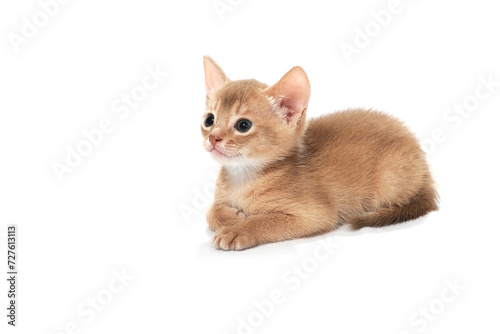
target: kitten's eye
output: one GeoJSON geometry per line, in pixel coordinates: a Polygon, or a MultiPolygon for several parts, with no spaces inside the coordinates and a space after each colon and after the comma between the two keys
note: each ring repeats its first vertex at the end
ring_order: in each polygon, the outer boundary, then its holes
{"type": "Polygon", "coordinates": [[[249,120],[245,119],[241,119],[236,123],[235,128],[240,132],[246,132],[251,128],[252,124],[249,120]]]}
{"type": "Polygon", "coordinates": [[[214,123],[214,115],[212,114],[208,114],[206,118],[205,117],[205,121],[204,123],[206,127],[209,127],[213,125],[214,123]]]}

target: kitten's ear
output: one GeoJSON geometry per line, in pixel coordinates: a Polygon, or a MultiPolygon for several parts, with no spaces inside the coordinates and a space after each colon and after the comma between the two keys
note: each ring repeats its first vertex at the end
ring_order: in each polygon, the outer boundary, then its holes
{"type": "Polygon", "coordinates": [[[220,67],[208,56],[204,56],[203,63],[204,61],[205,83],[207,94],[209,94],[217,90],[225,84],[229,80],[220,67]]]}
{"type": "Polygon", "coordinates": [[[292,120],[296,121],[301,118],[308,105],[310,94],[310,85],[309,80],[305,72],[302,68],[297,66],[293,68],[288,72],[275,84],[267,89],[267,94],[272,98],[272,102],[278,112],[282,113],[288,124],[292,120]]]}

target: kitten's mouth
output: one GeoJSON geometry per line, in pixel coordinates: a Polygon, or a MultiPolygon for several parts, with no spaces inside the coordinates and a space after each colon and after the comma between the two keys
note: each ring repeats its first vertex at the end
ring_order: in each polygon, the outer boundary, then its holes
{"type": "Polygon", "coordinates": [[[216,158],[228,158],[228,156],[220,151],[215,147],[213,147],[210,151],[211,154],[216,158]]]}

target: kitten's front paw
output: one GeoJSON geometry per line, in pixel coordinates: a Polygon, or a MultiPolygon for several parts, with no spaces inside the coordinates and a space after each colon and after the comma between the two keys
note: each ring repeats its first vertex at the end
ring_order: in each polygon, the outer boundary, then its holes
{"type": "Polygon", "coordinates": [[[213,232],[225,226],[229,226],[240,223],[245,220],[246,216],[243,211],[230,207],[226,206],[222,206],[211,212],[207,216],[207,220],[209,227],[213,232]]]}
{"type": "Polygon", "coordinates": [[[223,227],[217,230],[213,238],[214,244],[217,249],[228,250],[241,250],[253,247],[257,245],[256,240],[250,232],[237,226],[230,226],[228,227],[223,227]]]}

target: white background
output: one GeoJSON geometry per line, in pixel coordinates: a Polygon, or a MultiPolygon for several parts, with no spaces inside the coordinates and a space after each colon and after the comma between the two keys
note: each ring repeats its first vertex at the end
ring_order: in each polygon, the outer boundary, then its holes
{"type": "Polygon", "coordinates": [[[500,294],[498,193],[500,164],[498,159],[500,90],[499,85],[464,117],[452,122],[443,118],[453,105],[471,102],[482,77],[500,82],[499,13],[491,1],[400,1],[399,12],[348,62],[340,47],[342,42],[353,44],[358,30],[375,20],[371,13],[387,9],[390,1],[295,1],[233,0],[231,10],[219,16],[211,1],[72,1],[61,6],[38,32],[15,50],[8,36],[21,35],[24,23],[42,10],[37,0],[5,1],[0,5],[2,40],[0,44],[0,151],[1,333],[287,333],[493,333],[499,331],[500,294]],[[401,118],[424,142],[437,132],[439,139],[429,157],[441,196],[441,210],[417,221],[379,230],[341,231],[318,237],[263,246],[241,252],[215,251],[204,219],[205,195],[212,187],[211,172],[218,168],[201,146],[200,123],[205,101],[202,55],[210,54],[232,79],[255,78],[271,85],[293,66],[300,65],[308,72],[312,88],[309,117],[349,107],[374,107],[401,118]],[[6,224],[18,224],[19,244],[18,326],[14,329],[6,325],[6,224]],[[95,129],[106,117],[114,121],[114,130],[60,182],[52,167],[53,162],[65,163],[68,146],[74,148],[85,138],[81,131],[95,129]],[[123,121],[111,110],[114,101],[143,83],[147,66],[170,73],[123,121]],[[282,302],[263,315],[254,304],[270,298],[273,290],[282,291],[282,302]],[[108,283],[115,284],[113,271],[123,271],[133,277],[119,293],[109,293],[108,283]],[[80,307],[89,312],[88,297],[106,303],[93,319],[76,311],[80,307]],[[321,243],[333,240],[338,246],[332,254],[323,252],[320,264],[313,257],[321,243]],[[288,270],[305,265],[310,274],[300,280],[288,270]],[[457,282],[463,289],[455,295],[447,290],[447,282],[457,282]],[[431,307],[431,319],[425,320],[419,313],[431,307]],[[442,302],[442,291],[454,301],[442,302]],[[286,279],[294,276],[299,288],[286,279]]]}

